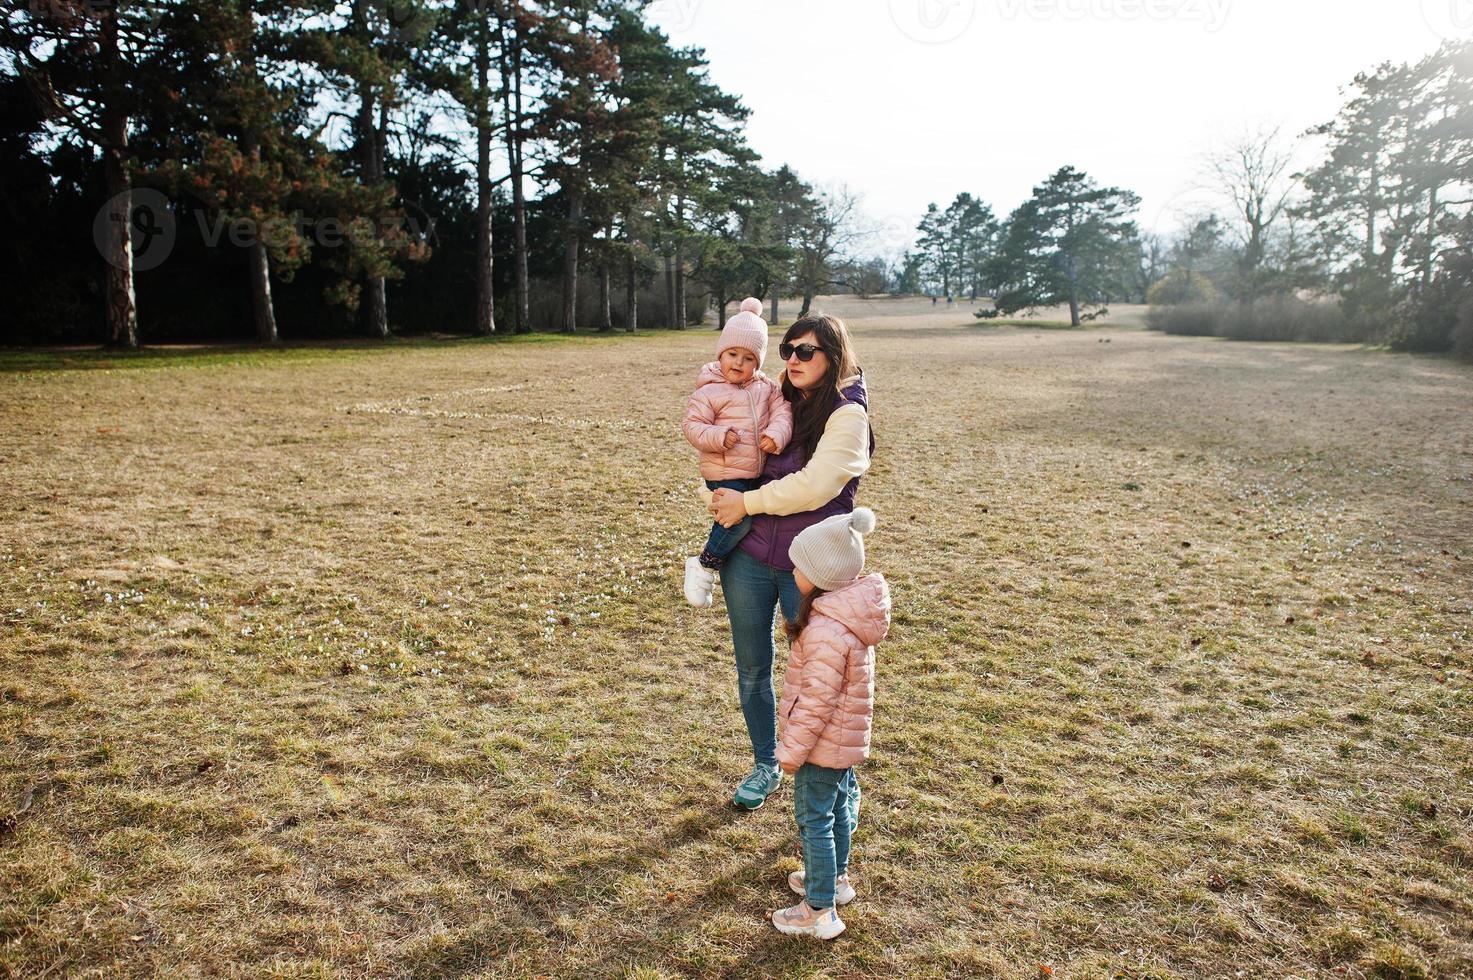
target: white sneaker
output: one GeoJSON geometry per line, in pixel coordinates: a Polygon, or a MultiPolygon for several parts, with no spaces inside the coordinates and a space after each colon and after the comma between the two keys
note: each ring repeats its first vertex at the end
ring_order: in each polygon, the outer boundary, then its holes
{"type": "Polygon", "coordinates": [[[772,922],[775,928],[787,935],[810,936],[825,940],[832,939],[844,931],[846,927],[844,922],[838,917],[836,908],[831,908],[818,912],[809,907],[805,899],[793,907],[779,910],[773,913],[772,922]]]}
{"type": "MultiPolygon", "coordinates": [[[[847,874],[836,879],[835,900],[837,905],[847,905],[856,898],[856,892],[847,874]]],[[[805,881],[805,873],[802,869],[791,873],[788,877],[788,885],[793,892],[800,896],[806,896],[805,881]]]]}
{"type": "Polygon", "coordinates": [[[699,608],[711,607],[716,575],[714,571],[701,565],[698,557],[692,556],[687,559],[685,567],[684,594],[690,605],[699,608]]]}

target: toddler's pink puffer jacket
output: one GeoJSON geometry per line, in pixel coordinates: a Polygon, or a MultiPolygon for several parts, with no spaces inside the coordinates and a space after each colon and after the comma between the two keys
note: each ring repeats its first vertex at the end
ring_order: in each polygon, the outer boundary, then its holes
{"type": "Polygon", "coordinates": [[[683,430],[688,440],[700,451],[700,471],[704,480],[713,481],[753,478],[761,473],[765,457],[758,445],[762,435],[771,437],[781,452],[791,438],[793,425],[791,407],[783,396],[781,386],[757,370],[745,385],[737,386],[724,380],[718,362],[712,362],[701,368],[695,390],[688,400],[683,430]],[[737,431],[739,441],[729,451],[723,447],[728,430],[737,431]]]}
{"type": "Polygon", "coordinates": [[[875,645],[886,636],[890,620],[891,602],[887,583],[880,574],[872,574],[815,600],[807,627],[792,645],[779,706],[780,739],[777,754],[779,761],[796,767],[806,762],[833,769],[846,769],[868,759],[871,739],[875,672],[875,645]]]}

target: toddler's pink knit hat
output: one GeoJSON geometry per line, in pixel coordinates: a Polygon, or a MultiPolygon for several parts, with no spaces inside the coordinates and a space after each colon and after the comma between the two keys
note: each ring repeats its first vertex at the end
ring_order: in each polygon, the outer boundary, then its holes
{"type": "Polygon", "coordinates": [[[748,297],[740,305],[740,310],[727,321],[722,331],[718,345],[717,356],[732,348],[741,348],[752,352],[758,360],[758,370],[762,367],[766,355],[768,343],[768,330],[766,322],[761,318],[762,304],[760,300],[748,297]]]}

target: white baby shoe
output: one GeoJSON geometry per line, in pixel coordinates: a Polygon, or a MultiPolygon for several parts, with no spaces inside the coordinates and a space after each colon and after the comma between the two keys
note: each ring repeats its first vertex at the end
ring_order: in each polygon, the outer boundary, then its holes
{"type": "Polygon", "coordinates": [[[699,608],[711,607],[716,575],[714,571],[701,565],[698,557],[692,556],[687,559],[685,567],[684,594],[690,605],[699,608]]]}

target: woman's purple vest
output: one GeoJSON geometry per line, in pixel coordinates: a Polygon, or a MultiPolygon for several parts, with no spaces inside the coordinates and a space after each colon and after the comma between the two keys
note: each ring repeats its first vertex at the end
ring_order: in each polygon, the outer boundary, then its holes
{"type": "MultiPolygon", "coordinates": [[[[790,571],[795,567],[787,555],[794,538],[804,529],[833,515],[853,512],[859,481],[857,477],[848,482],[836,497],[817,509],[787,516],[753,515],[751,529],[738,546],[746,553],[773,568],[790,571]]],[[[783,453],[767,456],[760,482],[764,484],[803,470],[809,455],[794,441],[783,453]]],[[[867,392],[863,375],[843,391],[840,404],[857,403],[868,411],[867,392]]],[[[873,455],[875,443],[872,427],[869,439],[869,452],[873,455]]]]}

